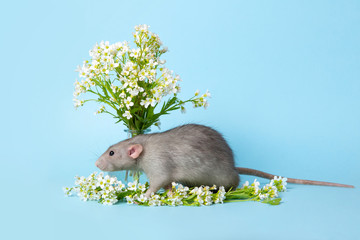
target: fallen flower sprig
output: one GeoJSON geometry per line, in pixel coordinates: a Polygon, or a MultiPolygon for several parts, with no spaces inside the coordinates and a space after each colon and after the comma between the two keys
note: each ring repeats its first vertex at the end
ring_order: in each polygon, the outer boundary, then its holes
{"type": "Polygon", "coordinates": [[[162,206],[166,205],[173,206],[177,206],[181,205],[188,206],[199,206],[217,204],[228,202],[251,201],[257,201],[273,205],[280,204],[279,192],[286,191],[287,178],[275,177],[270,182],[261,188],[259,182],[255,179],[251,185],[247,180],[241,188],[226,190],[222,186],[218,187],[214,185],[213,187],[206,186],[194,187],[190,188],[177,183],[172,183],[172,189],[158,193],[152,193],[149,199],[145,198],[145,193],[149,187],[148,183],[142,184],[136,181],[127,183],[127,187],[122,182],[117,180],[116,177],[104,176],[103,172],[98,174],[95,172],[86,177],[75,177],[75,187],[66,187],[63,189],[66,195],[70,196],[75,192],[83,201],[94,200],[106,205],[112,205],[120,201],[125,201],[129,204],[134,204],[148,206],[162,206]]]}

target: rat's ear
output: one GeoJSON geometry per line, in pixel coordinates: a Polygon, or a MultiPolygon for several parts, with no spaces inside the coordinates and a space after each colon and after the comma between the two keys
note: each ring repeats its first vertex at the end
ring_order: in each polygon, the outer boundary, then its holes
{"type": "Polygon", "coordinates": [[[138,144],[134,144],[129,147],[127,152],[128,156],[134,159],[138,158],[141,153],[142,153],[143,149],[142,145],[138,144]]]}

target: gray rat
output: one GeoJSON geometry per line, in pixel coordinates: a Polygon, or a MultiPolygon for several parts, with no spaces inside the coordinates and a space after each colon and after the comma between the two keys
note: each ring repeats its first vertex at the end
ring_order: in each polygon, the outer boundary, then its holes
{"type": "MultiPolygon", "coordinates": [[[[149,179],[149,188],[146,193],[146,197],[150,197],[151,192],[157,192],[160,188],[171,189],[171,182],[177,182],[187,186],[198,186],[202,185],[209,186],[224,186],[226,190],[237,187],[240,181],[239,174],[252,175],[272,179],[275,175],[270,174],[252,169],[235,167],[233,152],[221,134],[215,130],[206,126],[195,124],[186,124],[161,133],[146,134],[138,135],[134,137],[120,142],[109,147],[105,153],[101,155],[94,165],[103,171],[136,170],[143,171],[149,179]]],[[[354,186],[341,184],[288,178],[286,182],[293,183],[345,187],[352,187],[354,186]]]]}

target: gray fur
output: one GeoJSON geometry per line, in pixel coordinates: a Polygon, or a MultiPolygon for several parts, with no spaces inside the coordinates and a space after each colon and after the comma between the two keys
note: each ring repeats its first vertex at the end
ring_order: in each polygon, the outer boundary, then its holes
{"type": "Polygon", "coordinates": [[[96,164],[102,171],[139,170],[145,172],[150,182],[150,187],[146,195],[148,198],[152,192],[156,192],[161,188],[166,188],[170,186],[172,182],[177,182],[189,186],[211,185],[223,186],[227,189],[237,187],[240,180],[238,173],[234,165],[234,157],[231,149],[221,134],[209,127],[195,124],[188,124],[160,133],[141,135],[136,136],[132,138],[118,143],[112,146],[97,160],[96,164]],[[136,144],[139,144],[144,148],[140,155],[135,160],[128,156],[128,148],[136,144]],[[110,157],[109,152],[114,150],[114,155],[110,157]]]}

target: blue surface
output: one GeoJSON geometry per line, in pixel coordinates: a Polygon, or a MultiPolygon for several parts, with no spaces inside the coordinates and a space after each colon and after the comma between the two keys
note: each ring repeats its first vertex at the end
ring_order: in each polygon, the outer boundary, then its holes
{"type": "MultiPolygon", "coordinates": [[[[8,1],[2,4],[0,17],[1,33],[0,44],[1,56],[0,63],[2,92],[1,127],[1,158],[3,191],[0,199],[1,212],[0,225],[2,239],[124,239],[130,237],[134,239],[264,239],[355,239],[359,238],[360,162],[360,1],[226,1],[183,1],[176,3],[156,1],[8,1]],[[92,202],[83,203],[77,198],[66,198],[62,192],[62,186],[72,186],[74,175],[87,175],[96,170],[94,162],[109,145],[126,138],[122,125],[115,125],[109,116],[94,116],[97,106],[88,104],[76,111],[72,107],[73,83],[78,76],[73,70],[88,57],[88,51],[97,41],[106,40],[112,42],[130,40],[134,25],[144,23],[151,25],[150,30],[158,34],[170,51],[164,56],[168,67],[182,76],[182,98],[190,97],[196,89],[211,91],[213,97],[208,110],[188,108],[187,114],[174,113],[162,118],[162,130],[190,122],[206,124],[222,132],[234,150],[238,166],[254,168],[290,177],[337,182],[356,185],[354,189],[291,185],[288,192],[282,193],[283,203],[277,207],[256,203],[236,203],[197,208],[183,207],[174,208],[168,207],[150,208],[121,204],[109,207],[92,202]]],[[[254,177],[243,177],[253,182],[254,177]]]]}

